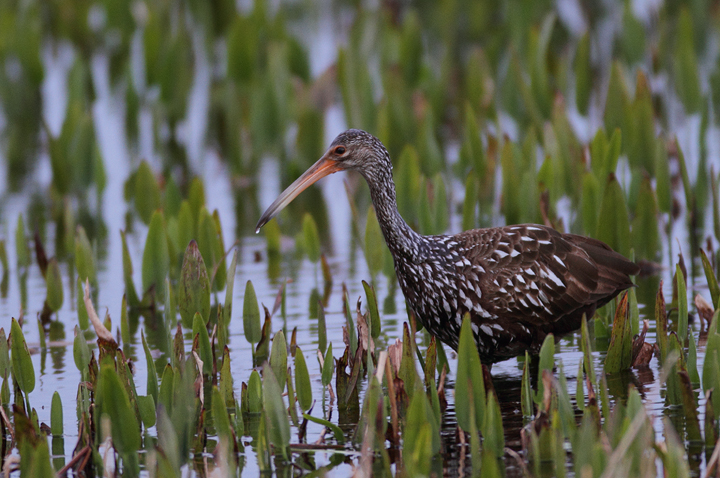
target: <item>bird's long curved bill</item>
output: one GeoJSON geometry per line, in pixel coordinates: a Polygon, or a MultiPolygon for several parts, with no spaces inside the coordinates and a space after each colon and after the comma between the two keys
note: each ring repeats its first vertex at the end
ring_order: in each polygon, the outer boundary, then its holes
{"type": "Polygon", "coordinates": [[[270,205],[261,217],[256,226],[256,233],[277,214],[305,189],[320,179],[342,169],[336,161],[323,157],[312,166],[279,195],[277,199],[270,205]]]}

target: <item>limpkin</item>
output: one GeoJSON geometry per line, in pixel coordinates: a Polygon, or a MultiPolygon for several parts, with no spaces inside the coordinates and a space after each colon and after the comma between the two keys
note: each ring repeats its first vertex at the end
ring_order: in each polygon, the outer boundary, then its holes
{"type": "Polygon", "coordinates": [[[379,140],[367,132],[351,129],[337,136],[325,154],[278,197],[259,219],[256,232],[307,187],[323,177],[341,170],[356,170],[365,178],[385,241],[393,256],[397,277],[408,304],[417,319],[433,335],[452,348],[457,349],[462,317],[468,312],[481,361],[489,365],[514,357],[527,351],[536,354],[548,333],[558,337],[579,329],[583,314],[590,318],[598,308],[632,285],[629,275],[638,274],[639,267],[598,240],[574,234],[564,234],[544,225],[528,224],[477,229],[453,235],[422,235],[411,229],[398,212],[389,153],[379,140]]]}

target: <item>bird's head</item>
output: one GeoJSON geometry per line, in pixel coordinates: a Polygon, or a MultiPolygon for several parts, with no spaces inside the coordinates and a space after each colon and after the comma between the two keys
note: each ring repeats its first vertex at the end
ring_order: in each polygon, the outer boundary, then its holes
{"type": "Polygon", "coordinates": [[[305,189],[320,179],[341,170],[355,170],[367,177],[372,176],[374,171],[391,165],[387,151],[379,140],[365,131],[351,129],[342,133],[335,138],[328,149],[322,157],[278,196],[261,217],[256,226],[256,232],[276,215],[305,189]]]}

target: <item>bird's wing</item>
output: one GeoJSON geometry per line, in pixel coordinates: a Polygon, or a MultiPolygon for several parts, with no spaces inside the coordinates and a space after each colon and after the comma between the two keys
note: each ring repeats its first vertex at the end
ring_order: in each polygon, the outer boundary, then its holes
{"type": "MultiPolygon", "coordinates": [[[[482,296],[478,301],[491,316],[520,320],[527,324],[543,325],[544,330],[550,331],[556,329],[552,324],[571,318],[573,322],[577,320],[576,314],[604,304],[621,291],[633,285],[628,275],[637,273],[637,266],[612,250],[600,241],[580,236],[560,233],[548,227],[528,224],[475,230],[459,234],[456,238],[470,264],[458,271],[461,277],[478,275],[482,296]]],[[[574,323],[570,328],[578,328],[574,323]]]]}

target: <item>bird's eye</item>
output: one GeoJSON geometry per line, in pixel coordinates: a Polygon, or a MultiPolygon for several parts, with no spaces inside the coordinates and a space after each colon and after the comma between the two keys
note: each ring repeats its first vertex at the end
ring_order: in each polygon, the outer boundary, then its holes
{"type": "Polygon", "coordinates": [[[338,155],[342,155],[344,154],[346,150],[344,146],[339,146],[335,148],[334,152],[338,155]]]}

